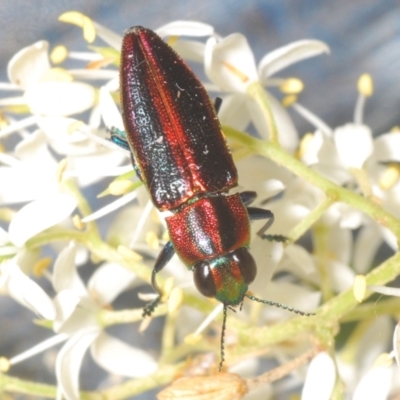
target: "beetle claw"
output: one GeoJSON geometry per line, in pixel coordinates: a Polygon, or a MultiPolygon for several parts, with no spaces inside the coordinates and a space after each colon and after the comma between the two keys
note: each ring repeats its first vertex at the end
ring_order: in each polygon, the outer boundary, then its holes
{"type": "Polygon", "coordinates": [[[148,316],[149,317],[151,317],[152,314],[156,308],[159,304],[161,300],[161,296],[158,296],[158,297],[144,307],[143,310],[142,317],[144,318],[148,316]]]}

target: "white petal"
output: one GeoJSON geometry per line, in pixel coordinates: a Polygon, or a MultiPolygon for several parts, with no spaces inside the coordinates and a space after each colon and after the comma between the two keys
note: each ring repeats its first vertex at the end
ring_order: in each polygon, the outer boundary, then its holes
{"type": "Polygon", "coordinates": [[[258,77],[253,53],[246,39],[243,35],[237,33],[228,36],[219,42],[216,42],[214,38],[210,38],[206,43],[205,56],[205,69],[207,76],[223,90],[237,92],[245,92],[248,85],[253,82],[258,80],[258,77]],[[232,72],[232,68],[238,72],[232,72]]]}
{"type": "Polygon", "coordinates": [[[162,37],[171,36],[191,36],[195,37],[210,36],[214,33],[214,28],[210,25],[201,22],[184,20],[179,20],[166,24],[155,30],[158,35],[162,37]]]}
{"type": "Polygon", "coordinates": [[[154,373],[157,369],[157,364],[151,356],[142,350],[134,348],[123,342],[103,332],[102,332],[100,336],[96,339],[91,347],[91,353],[94,360],[101,366],[109,372],[124,376],[133,377],[144,377],[154,373]]]}
{"type": "Polygon", "coordinates": [[[55,81],[42,81],[29,86],[24,95],[28,106],[33,114],[38,114],[44,116],[67,116],[83,112],[92,107],[95,101],[96,97],[95,91],[93,87],[87,84],[79,82],[55,81]]]}
{"type": "Polygon", "coordinates": [[[340,227],[344,229],[354,229],[352,230],[359,228],[362,224],[364,220],[363,214],[360,211],[352,209],[350,207],[346,207],[348,208],[343,212],[340,223],[340,227]]]}
{"type": "Polygon", "coordinates": [[[55,170],[52,169],[45,165],[41,165],[28,163],[21,163],[16,167],[11,168],[7,167],[0,167],[0,202],[3,204],[11,204],[31,201],[40,197],[49,196],[53,193],[57,192],[59,186],[55,178],[55,170]]]}
{"type": "Polygon", "coordinates": [[[94,26],[95,26],[97,35],[106,43],[110,45],[113,48],[119,51],[121,48],[122,41],[122,37],[118,34],[102,25],[94,21],[93,20],[94,26]]]}
{"type": "Polygon", "coordinates": [[[375,285],[372,285],[368,286],[369,289],[377,293],[383,294],[389,296],[393,296],[400,297],[400,288],[394,287],[383,286],[375,285]]]}
{"type": "Polygon", "coordinates": [[[386,134],[382,135],[377,138],[374,143],[374,157],[379,161],[400,161],[400,133],[396,132],[386,134]]]}
{"type": "Polygon", "coordinates": [[[110,203],[106,206],[98,210],[92,214],[82,219],[83,222],[90,222],[90,221],[98,219],[112,212],[126,204],[130,202],[137,197],[137,195],[136,190],[125,195],[110,203]]]}
{"type": "Polygon", "coordinates": [[[397,323],[394,331],[393,340],[393,346],[397,367],[400,368],[400,328],[399,323],[397,323]]]}
{"type": "Polygon", "coordinates": [[[335,143],[341,160],[347,167],[351,167],[361,169],[365,161],[373,153],[373,144],[372,133],[369,127],[364,125],[348,124],[334,130],[334,137],[335,143]]]}
{"type": "Polygon", "coordinates": [[[15,300],[24,306],[30,309],[46,319],[53,320],[55,317],[55,308],[52,301],[40,286],[23,273],[17,264],[11,260],[9,261],[4,261],[0,267],[0,292],[8,294],[15,300]]]}
{"type": "Polygon", "coordinates": [[[13,218],[9,226],[9,233],[11,241],[16,245],[20,247],[30,238],[46,229],[53,226],[62,221],[70,215],[76,207],[77,203],[76,199],[71,194],[58,193],[52,195],[32,202],[21,208],[13,218]]]}
{"type": "MultiPolygon", "coordinates": [[[[296,129],[287,111],[283,105],[274,98],[271,94],[266,92],[273,115],[278,133],[279,142],[282,147],[290,153],[292,153],[298,148],[299,137],[296,129]]],[[[252,120],[258,132],[262,138],[269,139],[269,134],[268,127],[266,123],[265,117],[258,105],[248,102],[247,105],[252,116],[252,120]]]]}
{"type": "Polygon", "coordinates": [[[382,236],[388,245],[396,252],[398,249],[398,241],[395,235],[388,229],[384,227],[379,226],[380,231],[382,236]]]}
{"type": "MultiPolygon", "coordinates": [[[[80,297],[72,291],[68,290],[63,290],[58,293],[54,299],[57,314],[53,324],[53,328],[55,332],[59,332],[62,330],[63,326],[69,319],[75,310],[80,301],[80,297]]],[[[65,332],[64,328],[62,332],[65,332]]],[[[71,332],[77,332],[75,330],[71,332]]]]}
{"type": "Polygon", "coordinates": [[[304,150],[301,155],[301,160],[307,165],[312,165],[317,163],[318,161],[318,153],[322,146],[323,142],[323,137],[321,131],[317,131],[313,134],[311,139],[307,141],[307,146],[304,150]]]}
{"type": "Polygon", "coordinates": [[[363,226],[356,237],[353,252],[353,267],[357,273],[366,273],[371,267],[376,253],[382,242],[382,237],[380,237],[380,231],[375,224],[368,224],[370,225],[363,226]]]}
{"type": "Polygon", "coordinates": [[[183,58],[186,60],[195,61],[193,62],[203,63],[204,61],[205,48],[205,44],[197,41],[183,40],[179,39],[172,44],[173,49],[183,58]]]}
{"type": "Polygon", "coordinates": [[[109,129],[113,127],[117,128],[124,131],[124,126],[122,120],[121,114],[118,109],[109,91],[105,87],[101,87],[100,92],[99,101],[101,113],[105,126],[109,129]]]}
{"type": "Polygon", "coordinates": [[[393,324],[390,316],[382,315],[373,319],[372,323],[370,324],[357,344],[358,345],[357,364],[359,366],[358,370],[359,376],[363,375],[382,353],[386,351],[388,344],[391,340],[393,335],[393,324]]]}
{"type": "Polygon", "coordinates": [[[91,328],[99,328],[97,317],[99,310],[99,306],[94,303],[93,299],[90,298],[77,296],[74,292],[65,289],[56,296],[57,317],[53,326],[54,330],[57,332],[72,335],[79,331],[91,328]]]}
{"type": "Polygon", "coordinates": [[[13,56],[8,65],[8,74],[9,80],[25,89],[30,85],[38,81],[43,75],[46,72],[50,69],[50,64],[48,56],[48,50],[49,44],[45,41],[39,41],[30,46],[23,48],[13,56]]]}
{"type": "Polygon", "coordinates": [[[55,172],[55,170],[57,163],[54,157],[49,150],[46,136],[41,130],[37,130],[22,140],[18,144],[15,148],[15,154],[22,160],[26,162],[39,164],[44,167],[49,168],[53,168],[55,172]]]}
{"type": "Polygon", "coordinates": [[[315,272],[316,268],[314,260],[310,253],[303,247],[295,244],[290,244],[285,250],[285,256],[288,257],[289,262],[291,263],[294,269],[298,269],[302,271],[306,274],[311,274],[315,272]]]}
{"type": "Polygon", "coordinates": [[[354,271],[347,265],[343,263],[337,261],[331,260],[329,263],[328,270],[330,278],[330,282],[333,288],[337,292],[341,292],[348,289],[352,287],[354,281],[355,275],[354,271]]]}
{"type": "Polygon", "coordinates": [[[84,354],[93,341],[97,338],[100,333],[100,330],[90,329],[89,330],[80,332],[69,339],[64,345],[58,354],[56,361],[56,373],[58,385],[60,386],[64,397],[68,400],[80,400],[79,389],[79,374],[84,354]]]}
{"type": "MultiPolygon", "coordinates": [[[[4,128],[0,129],[0,138],[6,137],[10,135],[11,133],[18,132],[24,133],[26,132],[24,129],[37,123],[37,116],[29,116],[31,117],[24,118],[17,121],[10,118],[10,124],[4,128]]],[[[24,103],[25,105],[25,100],[24,103]]]]}
{"type": "MultiPolygon", "coordinates": [[[[38,119],[38,125],[45,134],[50,141],[51,142],[56,142],[63,146],[68,145],[72,143],[76,144],[83,143],[87,141],[87,137],[78,129],[71,131],[71,127],[74,123],[78,127],[76,119],[56,116],[50,116],[44,117],[38,119]]],[[[62,152],[59,154],[69,154],[66,152],[62,152]]]]}
{"type": "Polygon", "coordinates": [[[345,229],[341,226],[335,225],[332,226],[328,235],[327,251],[331,258],[333,258],[337,261],[350,265],[351,261],[351,257],[353,249],[353,237],[352,233],[349,229],[345,229]]]}
{"type": "Polygon", "coordinates": [[[296,112],[312,125],[319,131],[325,135],[325,136],[330,137],[332,136],[332,129],[321,119],[316,115],[306,108],[300,104],[299,103],[295,103],[291,106],[296,112]]]}
{"type": "Polygon", "coordinates": [[[249,288],[262,297],[268,293],[268,299],[269,297],[269,293],[268,289],[271,282],[272,277],[276,270],[277,266],[283,255],[283,247],[282,243],[274,242],[264,241],[259,238],[255,238],[251,243],[251,253],[257,265],[257,274],[256,278],[249,288]]]}
{"type": "Polygon", "coordinates": [[[126,159],[126,152],[113,151],[103,148],[99,148],[96,144],[97,152],[90,154],[77,156],[70,159],[68,165],[68,169],[74,171],[78,171],[77,180],[80,186],[86,186],[92,184],[109,175],[109,169],[121,165],[126,159]]]}
{"type": "Polygon", "coordinates": [[[107,263],[96,269],[95,273],[91,277],[88,283],[88,289],[94,299],[95,298],[97,303],[101,305],[106,305],[111,304],[114,299],[121,293],[129,287],[136,278],[135,274],[117,264],[107,263]]]}
{"type": "Polygon", "coordinates": [[[277,72],[299,61],[321,54],[330,52],[329,47],[323,42],[315,40],[301,40],[289,44],[266,54],[259,63],[258,71],[262,81],[266,81],[267,78],[277,72]]]}
{"type": "Polygon", "coordinates": [[[363,400],[367,399],[382,400],[386,400],[388,397],[391,385],[392,377],[392,369],[389,367],[374,367],[365,375],[363,377],[356,388],[352,400],[363,400]]]}
{"type": "Polygon", "coordinates": [[[312,360],[308,369],[306,378],[302,393],[301,400],[330,400],[332,392],[335,383],[336,377],[335,365],[331,357],[326,352],[321,352],[312,360]]]}
{"type": "Polygon", "coordinates": [[[52,283],[54,288],[57,292],[61,292],[63,290],[69,290],[74,292],[77,296],[84,297],[89,295],[77,271],[75,261],[77,253],[77,246],[72,242],[60,252],[54,264],[54,267],[52,279],[52,283]]]}
{"type": "Polygon", "coordinates": [[[247,108],[247,103],[249,99],[247,95],[240,93],[235,93],[235,94],[224,97],[221,107],[218,113],[218,117],[222,125],[228,125],[238,130],[245,131],[249,124],[251,120],[250,115],[247,108]]]}

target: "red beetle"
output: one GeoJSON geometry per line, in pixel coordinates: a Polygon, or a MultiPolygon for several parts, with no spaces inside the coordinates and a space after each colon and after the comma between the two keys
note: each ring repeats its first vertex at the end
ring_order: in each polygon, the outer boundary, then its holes
{"type": "Polygon", "coordinates": [[[248,206],[256,197],[255,191],[229,195],[228,191],[237,185],[237,171],[217,116],[220,100],[214,106],[201,82],[179,55],[154,32],[142,27],[134,27],[127,31],[123,41],[120,70],[120,84],[122,111],[126,133],[113,129],[112,140],[120,146],[131,150],[133,165],[148,191],[155,206],[161,211],[168,210],[174,214],[166,219],[170,239],[159,255],[152,273],[152,284],[159,297],[144,308],[144,315],[150,315],[161,299],[161,290],[156,282],[156,275],[176,253],[189,269],[193,271],[195,285],[203,295],[217,298],[224,306],[223,332],[221,338],[221,369],[224,357],[223,344],[227,307],[241,304],[245,296],[253,300],[287,309],[303,315],[311,315],[280,304],[260,299],[246,293],[249,285],[256,277],[256,264],[248,249],[250,242],[250,220],[267,219],[266,223],[258,233],[264,239],[283,241],[283,236],[264,235],[274,219],[272,211],[248,206]]]}

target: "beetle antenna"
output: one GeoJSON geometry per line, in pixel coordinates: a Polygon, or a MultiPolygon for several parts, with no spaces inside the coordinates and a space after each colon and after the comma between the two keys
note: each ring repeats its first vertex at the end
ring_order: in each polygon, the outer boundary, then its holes
{"type": "Polygon", "coordinates": [[[253,295],[245,294],[245,296],[251,300],[265,304],[276,307],[281,308],[294,313],[304,316],[312,316],[316,314],[314,313],[308,313],[283,304],[266,300],[261,299],[254,296],[253,295]]]}
{"type": "Polygon", "coordinates": [[[224,347],[225,342],[224,342],[226,326],[227,312],[227,308],[226,304],[224,304],[223,311],[223,319],[221,335],[220,356],[220,361],[218,371],[221,372],[223,364],[225,360],[225,356],[224,347]]]}

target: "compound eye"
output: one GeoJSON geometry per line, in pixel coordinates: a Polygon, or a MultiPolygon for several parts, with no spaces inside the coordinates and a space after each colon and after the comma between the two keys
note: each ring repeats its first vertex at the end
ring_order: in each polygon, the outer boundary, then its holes
{"type": "Polygon", "coordinates": [[[246,284],[249,284],[254,281],[257,273],[257,269],[256,264],[252,256],[246,248],[238,248],[233,253],[233,258],[236,263],[239,267],[243,278],[246,284]]]}
{"type": "Polygon", "coordinates": [[[216,288],[211,270],[209,263],[203,262],[196,265],[194,271],[194,281],[196,287],[200,293],[207,297],[216,297],[216,288]]]}

